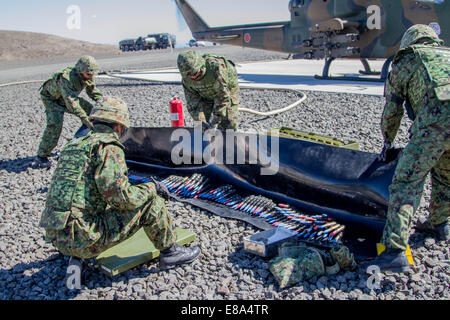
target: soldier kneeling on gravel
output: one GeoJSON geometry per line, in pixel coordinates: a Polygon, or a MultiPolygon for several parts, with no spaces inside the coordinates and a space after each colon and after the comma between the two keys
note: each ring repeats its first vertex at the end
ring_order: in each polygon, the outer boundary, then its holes
{"type": "Polygon", "coordinates": [[[90,56],[82,56],[78,61],[74,67],[68,67],[52,75],[53,76],[42,84],[40,93],[41,99],[45,107],[45,111],[47,120],[47,124],[43,134],[35,160],[35,166],[41,168],[48,168],[52,166],[52,162],[48,158],[58,142],[62,130],[64,115],[67,112],[75,115],[80,118],[84,127],[92,128],[88,118],[93,106],[90,102],[79,96],[81,92],[85,89],[88,96],[93,100],[97,102],[102,98],[102,94],[95,86],[94,75],[98,73],[98,65],[95,59],[90,56]]]}
{"type": "Polygon", "coordinates": [[[450,84],[449,80],[450,66],[450,49],[444,46],[433,29],[425,25],[414,25],[406,31],[401,41],[400,49],[394,58],[392,69],[386,82],[386,104],[384,108],[381,126],[385,143],[380,158],[384,159],[398,131],[405,107],[409,118],[414,121],[410,130],[410,141],[404,149],[398,162],[392,183],[389,188],[390,194],[386,225],[383,233],[382,242],[387,249],[371,263],[380,267],[381,271],[388,270],[396,272],[406,272],[410,270],[409,265],[404,253],[407,249],[411,223],[419,205],[426,176],[431,172],[432,187],[430,208],[430,214],[427,220],[416,225],[416,231],[425,231],[433,233],[439,240],[450,240],[450,234],[450,100],[450,84]]]}
{"type": "Polygon", "coordinates": [[[89,118],[93,123],[93,128],[85,136],[73,139],[64,146],[60,154],[47,196],[46,205],[41,217],[39,226],[45,228],[45,240],[50,242],[63,254],[84,259],[93,258],[109,248],[129,238],[142,227],[149,238],[161,252],[159,261],[160,269],[168,269],[180,264],[193,262],[199,255],[201,250],[196,246],[188,248],[175,243],[176,236],[172,228],[173,222],[166,208],[164,199],[169,200],[169,193],[163,184],[155,181],[133,186],[129,183],[123,145],[118,140],[130,125],[128,109],[124,101],[118,98],[105,97],[102,101],[96,104],[89,118]]]}

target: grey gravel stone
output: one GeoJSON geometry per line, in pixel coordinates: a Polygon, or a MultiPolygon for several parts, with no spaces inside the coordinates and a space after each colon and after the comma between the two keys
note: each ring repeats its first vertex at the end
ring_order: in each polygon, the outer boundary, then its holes
{"type": "Polygon", "coordinates": [[[436,261],[432,260],[434,259],[428,258],[426,260],[425,258],[425,263],[428,267],[433,268],[435,265],[436,267],[436,261]]]}
{"type": "Polygon", "coordinates": [[[436,244],[435,239],[431,238],[426,238],[424,244],[427,249],[432,249],[432,248],[435,244],[435,242],[436,244]]]}
{"type": "Polygon", "coordinates": [[[360,296],[359,295],[358,300],[374,300],[374,297],[371,296],[366,294],[364,294],[360,296]]]}
{"type": "Polygon", "coordinates": [[[324,298],[329,299],[331,299],[332,294],[331,293],[329,289],[327,288],[325,288],[322,292],[322,293],[324,297],[324,298]]]}
{"type": "Polygon", "coordinates": [[[405,297],[404,293],[400,292],[398,292],[397,294],[396,292],[396,297],[401,300],[404,300],[405,298],[405,297]]]}
{"type": "Polygon", "coordinates": [[[321,285],[326,286],[328,282],[328,278],[325,276],[323,276],[319,278],[317,282],[323,284],[321,285]]]}

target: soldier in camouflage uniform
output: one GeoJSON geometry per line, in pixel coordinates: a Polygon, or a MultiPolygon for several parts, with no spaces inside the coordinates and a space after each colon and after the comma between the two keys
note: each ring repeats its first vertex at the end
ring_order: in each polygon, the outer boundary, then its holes
{"type": "Polygon", "coordinates": [[[210,54],[201,55],[193,51],[186,51],[178,55],[178,67],[181,73],[183,86],[187,104],[187,108],[194,121],[200,121],[207,127],[211,125],[223,130],[228,129],[237,129],[237,122],[239,99],[239,91],[237,71],[233,62],[221,56],[210,54]],[[212,120],[210,120],[212,114],[212,120]]]}
{"type": "Polygon", "coordinates": [[[53,165],[48,158],[58,142],[62,130],[64,114],[66,112],[73,114],[80,118],[84,126],[91,128],[92,124],[89,122],[88,117],[93,107],[90,102],[79,96],[81,92],[85,89],[88,96],[95,101],[99,101],[102,97],[101,93],[95,86],[94,75],[98,73],[98,65],[94,58],[90,56],[83,56],[78,61],[74,67],[68,67],[52,75],[41,87],[40,95],[45,108],[47,120],[47,124],[42,137],[37,154],[36,161],[37,166],[47,168],[53,165]]]}
{"type": "Polygon", "coordinates": [[[160,265],[161,269],[171,268],[178,264],[192,262],[201,253],[198,247],[188,248],[180,246],[174,242],[176,238],[172,226],[173,222],[165,206],[163,197],[170,198],[167,189],[158,181],[131,186],[128,179],[123,146],[118,139],[130,125],[127,105],[119,98],[106,97],[95,106],[89,118],[93,123],[93,127],[85,136],[73,139],[66,144],[61,151],[47,196],[46,205],[41,217],[39,226],[45,228],[45,239],[50,242],[63,254],[84,259],[95,257],[107,249],[129,238],[142,227],[157,249],[161,250],[160,265]]]}
{"type": "Polygon", "coordinates": [[[417,225],[416,230],[423,229],[426,225],[435,232],[439,240],[449,240],[449,221],[450,205],[449,201],[450,173],[450,81],[450,49],[442,46],[443,42],[430,27],[423,25],[415,25],[408,29],[403,36],[400,48],[393,60],[393,65],[387,81],[385,91],[386,101],[381,124],[382,132],[385,142],[380,158],[385,159],[387,150],[391,147],[400,125],[403,114],[403,103],[410,119],[414,121],[410,130],[410,140],[400,157],[390,189],[390,195],[386,226],[383,233],[382,242],[387,248],[372,264],[376,264],[383,270],[390,270],[396,272],[409,272],[409,265],[404,253],[407,247],[412,220],[419,205],[426,176],[431,172],[432,188],[431,202],[429,207],[430,213],[427,223],[417,225]]]}

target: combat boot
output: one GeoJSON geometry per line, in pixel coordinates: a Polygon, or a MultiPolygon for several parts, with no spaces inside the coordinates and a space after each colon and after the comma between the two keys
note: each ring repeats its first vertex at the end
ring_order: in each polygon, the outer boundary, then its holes
{"type": "Polygon", "coordinates": [[[399,273],[400,272],[410,272],[410,266],[407,258],[404,251],[400,249],[386,249],[386,251],[382,252],[378,257],[371,261],[366,264],[366,268],[371,265],[379,266],[381,272],[386,271],[390,271],[399,273]]]}
{"type": "Polygon", "coordinates": [[[74,138],[77,138],[87,135],[89,131],[89,128],[84,124],[82,124],[82,125],[77,131],[74,135],[74,138]]]}
{"type": "Polygon", "coordinates": [[[47,169],[51,168],[53,164],[53,162],[49,159],[46,157],[44,158],[36,155],[33,165],[34,168],[47,169]]]}
{"type": "Polygon", "coordinates": [[[415,230],[421,232],[430,234],[434,236],[440,241],[446,241],[450,240],[450,226],[449,222],[445,222],[441,224],[437,225],[432,225],[429,221],[422,218],[419,218],[419,220],[416,225],[415,230]]]}
{"type": "Polygon", "coordinates": [[[193,262],[200,254],[200,247],[196,246],[190,248],[181,246],[176,243],[169,248],[161,251],[159,261],[159,269],[164,270],[173,268],[177,265],[189,263],[193,262]]]}

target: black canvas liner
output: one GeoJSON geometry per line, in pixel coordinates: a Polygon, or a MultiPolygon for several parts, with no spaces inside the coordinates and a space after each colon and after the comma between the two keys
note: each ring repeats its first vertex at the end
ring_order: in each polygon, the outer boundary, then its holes
{"type": "MultiPolygon", "coordinates": [[[[231,184],[243,192],[263,195],[279,203],[287,203],[308,214],[326,214],[346,226],[346,237],[360,238],[378,240],[384,227],[389,195],[388,187],[391,183],[400,150],[393,150],[389,155],[386,164],[377,160],[377,154],[336,147],[300,140],[267,136],[267,144],[258,139],[256,147],[249,142],[256,135],[246,134],[235,134],[233,148],[222,148],[223,158],[218,151],[216,156],[210,164],[203,162],[193,164],[196,159],[202,159],[202,154],[209,145],[208,141],[194,143],[195,132],[193,128],[183,128],[189,136],[171,142],[171,136],[177,128],[130,128],[122,139],[124,145],[128,166],[159,176],[172,174],[181,175],[190,175],[194,173],[200,173],[208,177],[218,185],[231,184]],[[191,164],[175,165],[172,161],[171,154],[174,147],[188,151],[191,164]],[[264,149],[278,170],[275,175],[261,175],[261,169],[269,167],[257,153],[264,149]],[[225,159],[232,151],[236,162],[238,150],[244,152],[245,160],[243,164],[224,164],[219,159],[225,159]],[[276,141],[271,139],[278,139],[278,153],[274,147],[276,141]],[[250,163],[249,159],[257,159],[256,163],[250,163]]],[[[224,134],[224,147],[229,138],[224,134]]]]}

